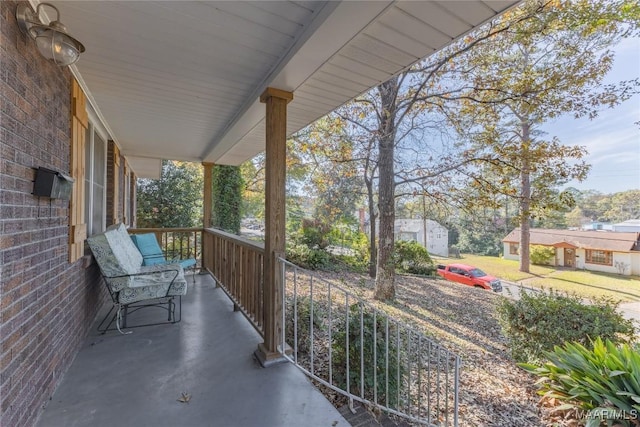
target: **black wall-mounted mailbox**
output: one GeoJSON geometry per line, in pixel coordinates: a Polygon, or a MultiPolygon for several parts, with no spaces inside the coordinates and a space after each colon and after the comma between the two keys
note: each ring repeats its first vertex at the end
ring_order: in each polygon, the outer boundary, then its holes
{"type": "Polygon", "coordinates": [[[34,190],[32,195],[48,197],[55,199],[59,199],[70,200],[74,179],[59,172],[49,169],[43,167],[39,167],[36,172],[36,178],[34,184],[34,190]]]}

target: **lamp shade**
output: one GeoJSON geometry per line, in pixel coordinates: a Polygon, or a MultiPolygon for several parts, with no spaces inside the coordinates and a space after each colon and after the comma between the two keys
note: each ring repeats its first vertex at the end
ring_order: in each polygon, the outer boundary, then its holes
{"type": "Polygon", "coordinates": [[[50,28],[40,28],[35,31],[35,42],[40,53],[46,58],[61,66],[66,66],[75,63],[79,58],[81,51],[77,41],[69,36],[54,29],[50,28]]]}
{"type": "Polygon", "coordinates": [[[85,51],[83,44],[68,34],[66,27],[59,20],[59,12],[56,7],[48,3],[39,3],[34,13],[26,2],[19,4],[16,10],[16,16],[20,29],[35,40],[38,51],[47,59],[60,66],[65,66],[73,64],[78,60],[81,53],[85,51]],[[48,25],[44,24],[39,18],[40,8],[46,6],[55,10],[58,19],[54,20],[48,25]]]}

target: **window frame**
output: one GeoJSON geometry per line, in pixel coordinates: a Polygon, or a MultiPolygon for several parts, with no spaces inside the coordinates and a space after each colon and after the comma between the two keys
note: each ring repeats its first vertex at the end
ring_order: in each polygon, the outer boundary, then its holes
{"type": "Polygon", "coordinates": [[[600,250],[586,249],[585,254],[586,263],[596,265],[613,266],[613,251],[600,250]]]}
{"type": "Polygon", "coordinates": [[[512,255],[519,255],[519,244],[515,243],[510,243],[509,246],[509,254],[512,255]]]}
{"type": "Polygon", "coordinates": [[[87,237],[105,230],[107,221],[107,208],[106,204],[107,198],[107,173],[108,151],[108,135],[91,109],[89,109],[89,116],[85,146],[85,157],[92,160],[85,165],[85,176],[82,178],[88,181],[85,185],[85,221],[87,228],[87,237]],[[103,144],[103,148],[102,159],[104,163],[102,167],[102,200],[100,206],[102,206],[100,216],[101,223],[94,234],[94,216],[93,214],[96,209],[94,187],[96,179],[95,174],[95,164],[96,160],[95,151],[95,139],[96,135],[100,138],[103,144]]]}

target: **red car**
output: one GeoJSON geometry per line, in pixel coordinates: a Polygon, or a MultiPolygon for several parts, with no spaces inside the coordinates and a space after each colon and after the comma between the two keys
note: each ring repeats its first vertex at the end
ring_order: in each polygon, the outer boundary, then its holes
{"type": "Polygon", "coordinates": [[[456,264],[442,265],[437,265],[437,274],[446,279],[452,281],[497,292],[502,292],[502,286],[500,280],[493,276],[488,275],[481,270],[475,267],[463,264],[456,264]]]}

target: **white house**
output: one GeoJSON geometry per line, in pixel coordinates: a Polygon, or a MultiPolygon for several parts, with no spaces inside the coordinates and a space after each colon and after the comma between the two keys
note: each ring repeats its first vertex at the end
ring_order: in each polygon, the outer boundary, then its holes
{"type": "MultiPolygon", "coordinates": [[[[555,248],[555,258],[550,264],[560,266],[627,275],[640,275],[640,233],[633,232],[578,231],[574,230],[530,229],[530,245],[541,245],[555,248]]],[[[504,258],[518,260],[520,251],[520,229],[516,228],[503,239],[504,249],[504,258]]]]}
{"type": "Polygon", "coordinates": [[[588,224],[584,224],[581,226],[581,230],[586,231],[601,231],[599,230],[608,231],[613,231],[613,225],[609,223],[605,223],[597,221],[592,221],[588,224]]]}
{"type": "Polygon", "coordinates": [[[628,220],[620,223],[614,224],[612,226],[613,231],[618,232],[640,232],[640,219],[634,219],[632,220],[628,220]]]}
{"type": "Polygon", "coordinates": [[[414,219],[395,219],[395,234],[397,239],[409,241],[414,240],[424,246],[430,254],[448,257],[448,229],[437,222],[432,220],[414,219]]]}

